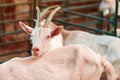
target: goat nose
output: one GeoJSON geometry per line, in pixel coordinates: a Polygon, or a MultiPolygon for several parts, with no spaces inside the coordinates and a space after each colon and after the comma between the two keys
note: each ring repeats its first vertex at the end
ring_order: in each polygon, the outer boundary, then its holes
{"type": "Polygon", "coordinates": [[[39,51],[39,48],[36,47],[31,50],[33,51],[39,51]]]}

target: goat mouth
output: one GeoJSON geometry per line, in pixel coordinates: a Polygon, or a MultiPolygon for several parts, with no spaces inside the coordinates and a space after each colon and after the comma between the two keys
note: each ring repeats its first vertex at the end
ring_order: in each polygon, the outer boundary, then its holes
{"type": "Polygon", "coordinates": [[[40,51],[32,51],[33,56],[40,56],[42,54],[38,52],[40,51]]]}

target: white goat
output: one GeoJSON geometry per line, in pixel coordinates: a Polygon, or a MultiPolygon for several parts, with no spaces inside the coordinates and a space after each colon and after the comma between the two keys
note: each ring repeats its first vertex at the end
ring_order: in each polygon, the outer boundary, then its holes
{"type": "MultiPolygon", "coordinates": [[[[99,5],[99,10],[103,12],[104,16],[109,14],[111,11],[111,14],[114,14],[115,12],[116,4],[116,0],[101,0],[100,7],[99,5]]],[[[118,10],[118,15],[120,15],[120,2],[117,4],[119,5],[118,10]]]]}
{"type": "Polygon", "coordinates": [[[79,44],[84,44],[88,46],[96,52],[102,54],[100,55],[105,55],[110,62],[111,60],[111,62],[116,60],[120,58],[120,39],[118,38],[106,35],[97,35],[93,34],[83,31],[78,30],[72,31],[63,30],[62,32],[64,45],[79,44]]]}
{"type": "Polygon", "coordinates": [[[108,79],[111,80],[116,80],[116,75],[115,77],[114,71],[112,65],[108,62],[104,60],[97,54],[85,45],[79,45],[81,44],[77,45],[66,46],[56,49],[53,50],[48,52],[42,56],[40,57],[34,57],[18,58],[14,58],[0,65],[0,80],[99,80],[101,75],[104,69],[108,75],[108,79]]]}
{"type": "Polygon", "coordinates": [[[55,13],[60,9],[62,8],[60,7],[58,7],[53,11],[51,13],[48,17],[46,21],[45,19],[43,20],[42,21],[43,17],[45,17],[47,12],[48,12],[49,9],[56,7],[57,6],[52,6],[47,8],[41,13],[41,14],[40,16],[40,11],[38,7],[37,8],[37,19],[36,23],[35,28],[32,28],[28,26],[21,22],[19,23],[20,25],[26,33],[27,33],[31,36],[32,44],[33,45],[32,48],[32,54],[35,56],[40,56],[40,55],[45,53],[49,51],[63,46],[62,35],[60,34],[62,30],[63,27],[61,26],[53,27],[57,25],[52,25],[51,22],[51,20],[55,13]]]}
{"type": "MultiPolygon", "coordinates": [[[[115,13],[116,5],[116,0],[101,0],[101,2],[99,6],[99,11],[103,12],[104,17],[105,16],[109,14],[109,13],[114,14],[115,13]]],[[[118,15],[120,15],[120,1],[118,4],[118,15]]],[[[120,29],[117,29],[117,36],[120,36],[120,29]]]]}

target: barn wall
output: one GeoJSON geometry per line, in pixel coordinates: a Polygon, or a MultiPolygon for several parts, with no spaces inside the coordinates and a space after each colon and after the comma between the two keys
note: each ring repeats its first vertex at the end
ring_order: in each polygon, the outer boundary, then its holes
{"type": "Polygon", "coordinates": [[[13,57],[19,56],[22,57],[30,55],[29,50],[30,52],[29,48],[30,50],[30,44],[28,39],[30,37],[25,33],[24,32],[18,24],[19,21],[22,21],[27,24],[29,25],[33,24],[31,22],[32,19],[31,15],[32,13],[30,12],[32,9],[33,2],[29,0],[2,0],[0,3],[0,13],[1,11],[0,18],[0,61],[4,61],[9,59],[13,57]]]}

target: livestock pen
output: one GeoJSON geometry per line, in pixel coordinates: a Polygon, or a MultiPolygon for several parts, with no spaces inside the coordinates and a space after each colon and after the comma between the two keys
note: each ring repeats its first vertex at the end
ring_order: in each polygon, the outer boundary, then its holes
{"type": "MultiPolygon", "coordinates": [[[[74,30],[77,29],[86,31],[91,32],[97,34],[106,34],[114,36],[116,36],[116,30],[119,25],[117,24],[119,16],[117,14],[118,9],[117,8],[118,4],[116,6],[116,12],[114,16],[112,18],[108,16],[104,18],[103,17],[102,13],[98,11],[98,7],[100,2],[100,0],[0,0],[0,41],[0,60],[1,64],[2,62],[10,59],[11,58],[19,56],[19,57],[23,57],[31,55],[31,54],[30,50],[31,46],[29,39],[29,37],[20,27],[18,23],[20,21],[22,21],[27,24],[33,27],[34,23],[33,19],[36,18],[36,12],[35,7],[38,6],[39,6],[41,10],[49,6],[55,5],[59,5],[62,6],[63,9],[57,14],[53,20],[56,24],[60,24],[65,26],[63,27],[70,30],[74,30]],[[111,28],[111,25],[113,27],[111,28]]],[[[116,0],[116,3],[118,3],[118,1],[119,0],[116,0]]]]}

